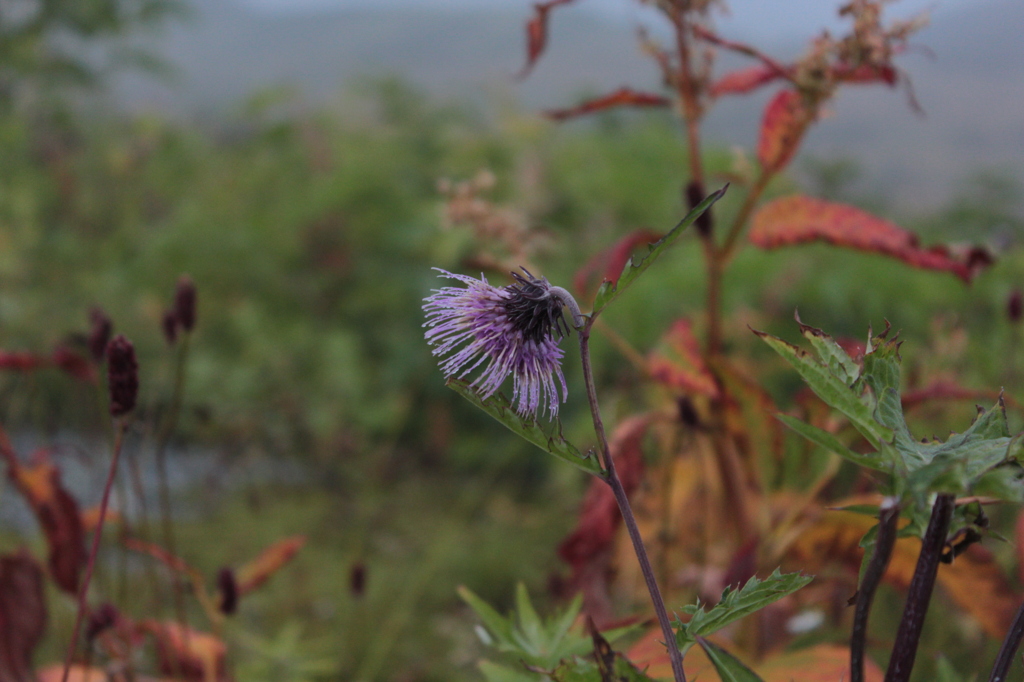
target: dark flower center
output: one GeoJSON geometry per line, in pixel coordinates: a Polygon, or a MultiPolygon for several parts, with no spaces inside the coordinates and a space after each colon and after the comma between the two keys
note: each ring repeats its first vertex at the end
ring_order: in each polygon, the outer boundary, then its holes
{"type": "Polygon", "coordinates": [[[536,278],[524,268],[525,277],[517,273],[512,273],[515,282],[504,289],[511,295],[505,302],[506,312],[515,329],[525,338],[539,343],[557,333],[559,339],[568,334],[569,330],[563,314],[563,305],[560,299],[551,295],[550,286],[546,280],[536,278]]]}

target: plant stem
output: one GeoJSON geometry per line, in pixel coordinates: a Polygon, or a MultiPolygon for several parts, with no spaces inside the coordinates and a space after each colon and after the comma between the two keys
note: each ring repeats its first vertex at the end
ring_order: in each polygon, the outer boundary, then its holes
{"type": "Polygon", "coordinates": [[[875,548],[858,590],[850,646],[850,682],[864,682],[864,672],[863,667],[868,619],[874,595],[890,561],[896,538],[899,515],[898,499],[886,498],[881,505],[879,516],[879,524],[875,542],[875,548]]]}
{"type": "Polygon", "coordinates": [[[1018,610],[1014,620],[1001,646],[989,678],[989,682],[1005,682],[1009,669],[1013,662],[1017,650],[1024,635],[1024,603],[1018,610]]]}
{"type": "Polygon", "coordinates": [[[67,682],[71,665],[77,645],[82,622],[87,606],[86,602],[88,589],[94,570],[107,511],[111,491],[123,445],[124,435],[127,430],[128,424],[128,418],[117,418],[115,428],[115,437],[111,463],[100,504],[99,515],[85,572],[79,590],[77,612],[70,644],[68,650],[61,680],[67,682]]]}
{"type": "Polygon", "coordinates": [[[601,477],[610,487],[616,500],[634,548],[638,560],[664,637],[672,668],[675,682],[686,682],[681,655],[651,564],[629,503],[628,497],[616,472],[601,417],[594,382],[589,350],[589,337],[594,318],[590,317],[579,331],[581,360],[588,399],[599,444],[604,471],[601,477]]]}
{"type": "Polygon", "coordinates": [[[910,585],[903,615],[896,637],[884,682],[905,682],[909,680],[926,614],[933,589],[943,549],[945,545],[955,503],[954,495],[945,493],[937,495],[923,540],[915,572],[910,585]]]}

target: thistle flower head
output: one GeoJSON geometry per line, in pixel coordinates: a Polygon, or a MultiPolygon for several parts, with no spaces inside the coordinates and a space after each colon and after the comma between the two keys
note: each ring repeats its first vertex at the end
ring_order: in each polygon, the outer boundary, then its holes
{"type": "Polygon", "coordinates": [[[472,385],[483,400],[493,395],[510,374],[513,378],[513,402],[519,415],[524,416],[546,410],[551,417],[557,416],[559,404],[567,398],[567,389],[561,366],[563,354],[557,343],[570,331],[562,311],[569,293],[553,286],[544,278],[536,278],[524,268],[523,274],[513,273],[514,283],[504,287],[494,287],[483,276],[480,280],[438,269],[442,277],[459,280],[467,287],[443,287],[425,299],[424,308],[427,317],[425,339],[434,347],[433,354],[443,359],[440,366],[446,377],[463,378],[482,364],[487,363],[472,385]]]}

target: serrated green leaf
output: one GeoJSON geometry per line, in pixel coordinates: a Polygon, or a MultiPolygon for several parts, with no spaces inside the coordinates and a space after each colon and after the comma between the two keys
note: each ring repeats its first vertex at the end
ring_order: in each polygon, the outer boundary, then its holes
{"type": "Polygon", "coordinates": [[[600,287],[595,298],[591,315],[596,316],[642,274],[679,236],[719,199],[724,195],[728,188],[728,184],[707,197],[691,211],[661,239],[649,245],[649,252],[637,260],[633,257],[626,265],[615,283],[606,281],[600,287]]]}
{"type": "Polygon", "coordinates": [[[524,584],[519,582],[516,589],[516,608],[519,625],[519,632],[521,636],[517,638],[523,649],[534,656],[539,655],[545,647],[546,633],[542,621],[533,606],[528,593],[524,584]]]}
{"type": "Polygon", "coordinates": [[[595,457],[584,457],[577,448],[564,438],[560,433],[550,434],[544,431],[535,419],[520,417],[505,397],[498,392],[485,400],[481,400],[479,396],[467,381],[456,379],[448,379],[446,385],[524,439],[560,459],[590,474],[601,475],[602,470],[595,457]]]}
{"type": "Polygon", "coordinates": [[[763,682],[762,678],[724,649],[702,638],[697,639],[708,658],[714,666],[722,682],[763,682]]]}
{"type": "Polygon", "coordinates": [[[725,590],[719,603],[707,611],[702,607],[683,609],[693,614],[686,624],[677,623],[677,643],[684,651],[694,644],[698,637],[709,635],[731,623],[756,611],[798,590],[813,580],[813,576],[806,576],[798,573],[782,574],[777,568],[771,575],[763,580],[752,577],[740,590],[725,590]]]}
{"type": "Polygon", "coordinates": [[[870,407],[862,400],[860,395],[834,374],[824,365],[805,351],[774,336],[757,330],[752,331],[793,366],[816,395],[827,404],[843,413],[877,450],[882,443],[890,442],[894,436],[892,430],[879,423],[875,418],[870,407]]]}
{"type": "Polygon", "coordinates": [[[797,315],[796,320],[804,337],[808,339],[822,360],[833,374],[850,387],[860,376],[860,367],[832,337],[821,330],[804,324],[797,315]]]}
{"type": "Polygon", "coordinates": [[[788,415],[779,414],[775,416],[787,427],[811,441],[855,464],[876,470],[883,471],[891,470],[891,464],[887,462],[883,452],[859,453],[852,451],[840,442],[835,436],[828,432],[788,415]]]}
{"type": "Polygon", "coordinates": [[[552,620],[548,629],[549,639],[557,645],[561,643],[578,616],[582,607],[583,601],[583,597],[582,593],[578,593],[570,603],[563,614],[559,617],[552,620]]]}
{"type": "Polygon", "coordinates": [[[481,660],[478,664],[478,668],[484,676],[487,682],[536,682],[538,676],[509,668],[492,662],[487,660],[481,660]]]}

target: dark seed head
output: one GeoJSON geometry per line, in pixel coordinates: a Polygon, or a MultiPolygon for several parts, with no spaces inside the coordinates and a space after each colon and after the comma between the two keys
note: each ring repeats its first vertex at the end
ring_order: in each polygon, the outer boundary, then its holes
{"type": "Polygon", "coordinates": [[[165,339],[169,345],[174,345],[177,339],[179,323],[178,317],[174,310],[168,310],[164,312],[161,322],[161,326],[165,339]]]}
{"type": "Polygon", "coordinates": [[[90,331],[88,338],[88,346],[91,356],[96,363],[101,363],[105,357],[105,351],[113,330],[113,323],[102,308],[97,306],[92,308],[90,312],[90,320],[91,324],[90,331]]]}
{"type": "Polygon", "coordinates": [[[238,585],[233,570],[229,568],[225,567],[218,572],[217,579],[217,585],[220,592],[220,600],[219,607],[220,611],[226,615],[230,615],[236,613],[239,595],[238,585]]]}
{"type": "Polygon", "coordinates": [[[361,561],[357,561],[351,565],[349,574],[350,590],[353,597],[362,597],[366,590],[367,574],[366,565],[361,561]]]}
{"type": "Polygon", "coordinates": [[[111,603],[104,603],[90,613],[87,622],[85,635],[88,642],[91,642],[103,632],[112,627],[117,623],[119,616],[118,610],[111,603]]]}
{"type": "Polygon", "coordinates": [[[181,326],[186,332],[190,332],[194,328],[196,321],[196,300],[197,296],[195,286],[191,278],[184,274],[178,281],[175,296],[174,307],[174,311],[178,321],[181,326]]]}
{"type": "Polygon", "coordinates": [[[117,335],[109,343],[107,349],[108,373],[108,385],[110,397],[110,412],[112,416],[117,417],[123,416],[132,410],[135,406],[139,386],[138,365],[132,343],[122,335],[117,335]]]}
{"type": "Polygon", "coordinates": [[[1024,314],[1024,291],[1018,288],[1012,291],[1008,299],[1006,308],[1007,316],[1010,322],[1015,323],[1019,322],[1024,314]]]}
{"type": "Polygon", "coordinates": [[[524,338],[539,343],[557,333],[559,339],[568,334],[569,329],[563,315],[563,305],[560,299],[551,294],[551,287],[545,278],[536,278],[523,267],[524,276],[513,272],[514,283],[505,288],[511,295],[505,303],[506,312],[514,328],[522,334],[524,338]]]}

